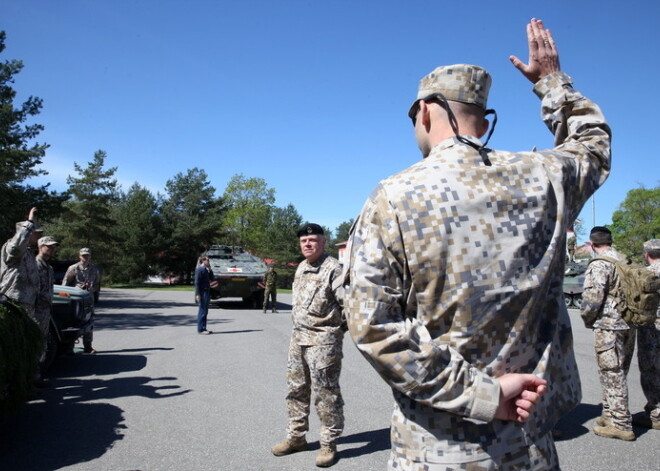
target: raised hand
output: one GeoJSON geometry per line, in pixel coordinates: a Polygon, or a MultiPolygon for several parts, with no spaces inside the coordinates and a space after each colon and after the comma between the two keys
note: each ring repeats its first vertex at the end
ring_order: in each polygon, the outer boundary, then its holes
{"type": "Polygon", "coordinates": [[[529,80],[534,84],[544,77],[552,73],[560,70],[559,58],[556,46],[550,30],[545,28],[542,21],[533,18],[527,26],[527,32],[529,51],[529,61],[526,65],[517,57],[512,55],[509,58],[513,65],[529,80]]]}

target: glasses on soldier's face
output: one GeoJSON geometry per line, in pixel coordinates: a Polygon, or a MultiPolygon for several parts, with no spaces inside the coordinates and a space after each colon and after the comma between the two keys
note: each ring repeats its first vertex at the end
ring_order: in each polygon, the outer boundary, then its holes
{"type": "Polygon", "coordinates": [[[416,100],[412,105],[408,113],[409,118],[412,120],[413,126],[416,126],[417,115],[420,109],[420,102],[423,101],[427,103],[435,102],[444,108],[446,103],[446,99],[443,94],[437,93],[438,94],[433,94],[421,99],[416,100]]]}

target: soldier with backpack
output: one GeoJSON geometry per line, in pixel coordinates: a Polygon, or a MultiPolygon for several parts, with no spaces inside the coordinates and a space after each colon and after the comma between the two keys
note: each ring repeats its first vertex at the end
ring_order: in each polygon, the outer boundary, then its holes
{"type": "Polygon", "coordinates": [[[636,331],[623,319],[620,303],[615,295],[621,288],[621,279],[614,264],[600,257],[625,262],[626,258],[612,247],[612,233],[607,227],[597,226],[590,231],[590,239],[592,250],[597,256],[589,265],[585,273],[582,309],[581,315],[586,327],[594,329],[594,342],[600,382],[603,390],[602,415],[596,419],[596,424],[593,429],[594,433],[600,436],[630,441],[636,440],[632,427],[632,419],[628,406],[628,392],[626,379],[633,353],[636,331]]]}
{"type": "MultiPolygon", "coordinates": [[[[642,389],[647,400],[644,413],[633,418],[634,425],[650,429],[660,430],[660,308],[658,306],[654,323],[639,328],[637,337],[638,359],[642,389]]],[[[660,239],[652,239],[644,243],[644,257],[648,265],[647,270],[660,277],[660,239]]]]}

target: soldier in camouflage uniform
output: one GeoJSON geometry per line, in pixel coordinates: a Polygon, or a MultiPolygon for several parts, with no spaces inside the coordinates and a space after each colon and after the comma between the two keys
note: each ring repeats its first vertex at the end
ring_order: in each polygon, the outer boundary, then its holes
{"type": "Polygon", "coordinates": [[[344,428],[343,401],[339,384],[341,366],[343,337],[346,327],[342,311],[343,295],[341,268],[337,260],[325,253],[325,240],[323,228],[316,224],[306,224],[297,233],[302,253],[305,258],[298,267],[294,278],[292,315],[293,327],[288,356],[287,389],[288,424],[286,440],[270,449],[274,455],[281,456],[307,449],[305,434],[308,430],[308,421],[311,393],[315,394],[315,403],[321,424],[320,438],[321,448],[316,460],[316,466],[329,467],[337,461],[336,442],[344,428]]]}
{"type": "Polygon", "coordinates": [[[573,349],[570,322],[562,294],[566,233],[586,201],[608,176],[610,164],[610,131],[598,106],[571,87],[571,77],[561,72],[553,38],[540,21],[533,19],[527,27],[530,56],[529,65],[512,56],[511,61],[532,83],[542,103],[542,117],[555,137],[556,148],[537,152],[514,153],[487,149],[478,138],[487,133],[486,104],[491,78],[483,68],[463,64],[438,68],[422,79],[416,100],[409,113],[424,160],[381,182],[367,200],[352,231],[347,249],[346,312],[350,333],[360,351],[394,391],[395,405],[392,420],[389,470],[426,471],[508,469],[542,470],[559,469],[551,432],[560,417],[580,403],[581,389],[573,349]]]}
{"type": "MultiPolygon", "coordinates": [[[[67,286],[74,286],[91,292],[93,296],[99,291],[101,282],[99,269],[96,265],[91,263],[92,252],[90,248],[82,248],[79,252],[79,261],[68,268],[63,279],[63,283],[67,286]]],[[[83,334],[83,352],[87,354],[97,354],[96,350],[92,347],[93,339],[93,332],[94,314],[92,314],[91,323],[91,328],[83,334]]]]}
{"type": "MultiPolygon", "coordinates": [[[[659,305],[655,325],[638,327],[637,340],[638,363],[640,370],[641,385],[647,401],[645,408],[645,414],[633,417],[633,424],[642,427],[660,430],[660,307],[659,305]]],[[[648,269],[660,276],[660,239],[653,239],[644,243],[644,257],[649,265],[648,269]]]]}
{"type": "Polygon", "coordinates": [[[16,234],[3,245],[1,254],[0,277],[0,293],[24,308],[30,317],[34,319],[35,303],[39,286],[39,276],[35,256],[30,247],[35,247],[43,231],[36,225],[37,208],[32,208],[29,213],[28,220],[16,224],[16,234]]]}
{"type": "MultiPolygon", "coordinates": [[[[621,281],[613,264],[603,260],[595,260],[589,264],[585,274],[582,307],[582,318],[586,327],[594,329],[594,342],[600,382],[603,390],[603,405],[602,416],[597,419],[593,431],[599,436],[630,441],[635,439],[632,427],[632,419],[628,406],[628,391],[626,379],[633,355],[636,331],[625,322],[617,308],[617,301],[613,295],[619,288],[621,281]]],[[[598,255],[625,261],[625,256],[613,249],[611,232],[606,227],[596,226],[591,230],[590,237],[592,250],[598,255]]]]}
{"type": "Polygon", "coordinates": [[[276,284],[277,282],[277,274],[272,266],[269,266],[268,270],[264,276],[264,284],[265,288],[264,295],[263,312],[266,313],[268,305],[269,297],[271,298],[272,306],[272,314],[277,312],[276,308],[277,288],[276,284]]]}
{"type": "MultiPolygon", "coordinates": [[[[46,354],[48,340],[52,309],[54,277],[53,269],[47,261],[54,257],[59,243],[53,237],[47,236],[38,239],[38,252],[36,259],[39,275],[39,288],[36,299],[35,308],[35,318],[41,330],[44,342],[42,354],[40,360],[40,368],[42,377],[44,372],[44,362],[46,354]]],[[[49,380],[41,379],[43,384],[47,385],[49,380]]]]}

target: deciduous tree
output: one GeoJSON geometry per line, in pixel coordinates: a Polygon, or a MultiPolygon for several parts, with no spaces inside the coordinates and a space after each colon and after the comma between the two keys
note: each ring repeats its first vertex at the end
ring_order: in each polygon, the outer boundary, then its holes
{"type": "Polygon", "coordinates": [[[660,185],[652,189],[647,189],[642,187],[631,190],[627,193],[626,197],[612,217],[612,224],[610,228],[612,230],[614,243],[617,249],[638,262],[642,262],[642,246],[645,241],[652,238],[660,238],[660,185]]]}

